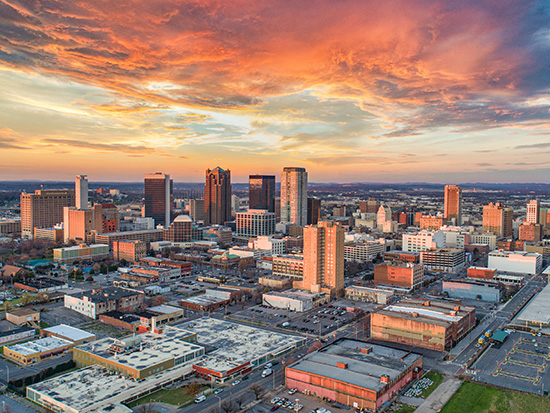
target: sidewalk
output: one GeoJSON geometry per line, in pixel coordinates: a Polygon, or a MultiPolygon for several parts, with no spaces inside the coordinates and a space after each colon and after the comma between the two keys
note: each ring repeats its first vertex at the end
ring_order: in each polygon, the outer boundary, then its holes
{"type": "Polygon", "coordinates": [[[448,377],[443,381],[433,393],[429,395],[426,399],[415,411],[415,413],[432,413],[439,412],[441,408],[445,405],[458,389],[462,383],[461,381],[455,378],[448,377]]]}

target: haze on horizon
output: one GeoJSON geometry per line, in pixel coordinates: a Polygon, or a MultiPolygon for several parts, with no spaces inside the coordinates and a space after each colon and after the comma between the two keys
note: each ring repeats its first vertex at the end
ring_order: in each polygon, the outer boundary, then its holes
{"type": "Polygon", "coordinates": [[[335,1],[288,2],[279,0],[207,1],[135,0],[130,6],[107,1],[59,0],[0,0],[0,180],[40,179],[71,180],[75,174],[86,173],[92,181],[141,181],[145,172],[164,171],[180,182],[202,182],[205,169],[220,166],[231,170],[234,182],[245,182],[249,173],[279,174],[284,166],[304,166],[314,182],[548,182],[550,142],[550,5],[545,1],[481,0],[335,1]]]}

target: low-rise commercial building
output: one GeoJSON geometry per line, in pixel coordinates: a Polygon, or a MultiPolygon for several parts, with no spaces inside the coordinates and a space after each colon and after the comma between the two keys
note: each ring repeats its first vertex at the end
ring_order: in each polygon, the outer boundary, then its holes
{"type": "Polygon", "coordinates": [[[114,249],[113,248],[113,244],[115,241],[128,240],[139,240],[146,243],[148,246],[150,242],[159,241],[163,240],[163,230],[150,229],[148,230],[127,231],[99,234],[92,232],[92,238],[96,243],[108,245],[110,250],[114,249]]]}
{"type": "Polygon", "coordinates": [[[488,254],[488,266],[496,269],[499,271],[526,274],[538,274],[542,269],[543,258],[541,254],[522,251],[510,251],[494,250],[488,254]]]}
{"type": "Polygon", "coordinates": [[[192,264],[191,262],[176,260],[172,260],[164,258],[152,257],[145,257],[138,260],[148,266],[152,267],[156,266],[171,267],[180,268],[182,276],[187,276],[191,274],[192,270],[192,264]]]}
{"type": "Polygon", "coordinates": [[[230,304],[230,299],[226,299],[211,295],[207,294],[202,294],[200,295],[194,296],[186,298],[180,301],[181,306],[188,309],[206,312],[213,311],[222,307],[224,307],[230,304]]]}
{"type": "Polygon", "coordinates": [[[272,256],[281,255],[286,253],[286,240],[278,238],[274,238],[270,236],[258,236],[257,238],[249,241],[248,246],[251,248],[265,252],[263,255],[267,255],[272,256]]]}
{"type": "Polygon", "coordinates": [[[66,294],[64,297],[64,306],[88,317],[95,319],[100,315],[112,311],[122,311],[129,312],[137,309],[144,301],[144,294],[136,291],[113,287],[106,287],[108,288],[90,290],[74,294],[66,294]]]}
{"type": "Polygon", "coordinates": [[[197,376],[218,383],[222,383],[239,376],[248,374],[252,369],[259,367],[273,359],[284,355],[304,345],[306,341],[304,337],[293,336],[207,317],[205,317],[182,324],[181,327],[197,334],[197,343],[216,350],[209,353],[193,366],[197,376]]]}
{"type": "Polygon", "coordinates": [[[182,276],[181,269],[177,267],[154,266],[150,267],[140,266],[133,266],[127,271],[121,272],[121,278],[125,280],[135,281],[141,284],[161,283],[174,281],[180,279],[182,276]]]}
{"type": "Polygon", "coordinates": [[[84,330],[63,324],[47,328],[41,330],[41,335],[44,337],[55,337],[72,342],[74,345],[78,345],[93,341],[97,339],[97,336],[84,330]]]}
{"type": "Polygon", "coordinates": [[[73,347],[74,343],[70,341],[53,337],[48,337],[32,341],[3,347],[3,355],[13,361],[19,364],[30,364],[38,362],[50,357],[64,353],[73,347]]]}
{"type": "Polygon", "coordinates": [[[188,331],[178,328],[165,326],[161,333],[147,332],[135,336],[131,336],[120,339],[108,338],[101,339],[90,343],[77,346],[73,349],[73,359],[78,367],[82,367],[94,365],[99,365],[120,374],[137,379],[143,379],[178,366],[191,362],[201,357],[205,352],[203,347],[195,343],[196,335],[188,331]]]}
{"type": "Polygon", "coordinates": [[[34,338],[35,334],[35,329],[31,327],[21,327],[6,331],[0,332],[0,345],[5,345],[9,343],[13,343],[28,340],[34,338]]]}
{"type": "Polygon", "coordinates": [[[312,293],[307,291],[297,290],[287,290],[289,291],[264,293],[262,299],[262,303],[267,306],[299,312],[303,312],[328,302],[330,298],[326,293],[312,293]]]}
{"type": "Polygon", "coordinates": [[[409,383],[422,375],[422,356],[414,353],[346,338],[342,338],[286,367],[285,372],[285,379],[287,388],[295,388],[302,392],[357,408],[375,412],[400,392],[409,383]]]}
{"type": "Polygon", "coordinates": [[[492,285],[477,281],[453,280],[455,281],[442,281],[442,293],[450,298],[454,298],[483,301],[497,303],[501,301],[501,291],[498,285],[492,285]]]}
{"type": "Polygon", "coordinates": [[[345,298],[350,300],[357,301],[373,303],[378,304],[387,304],[389,299],[394,295],[394,291],[388,289],[374,288],[353,285],[345,288],[345,298]]]}
{"type": "Polygon", "coordinates": [[[82,244],[70,247],[57,248],[53,249],[53,253],[54,261],[63,263],[84,260],[97,260],[109,257],[109,246],[104,244],[95,244],[91,245],[82,244]]]}
{"type": "Polygon", "coordinates": [[[420,254],[417,252],[409,252],[392,250],[384,253],[384,260],[387,262],[392,262],[411,263],[416,264],[420,263],[420,254]]]}
{"type": "Polygon", "coordinates": [[[496,269],[492,268],[480,267],[472,266],[474,267],[469,267],[467,270],[467,274],[468,278],[482,279],[489,280],[493,280],[497,273],[496,269]]]}
{"type": "Polygon", "coordinates": [[[259,284],[272,288],[280,290],[285,290],[291,288],[292,284],[291,278],[286,277],[272,276],[270,277],[260,277],[258,281],[259,284]]]}
{"type": "Polygon", "coordinates": [[[6,320],[16,325],[24,325],[28,323],[33,323],[31,322],[38,323],[40,320],[40,312],[36,310],[28,308],[23,308],[19,309],[10,310],[6,312],[6,320]]]}
{"type": "Polygon", "coordinates": [[[440,249],[425,251],[421,251],[420,256],[421,262],[427,270],[444,272],[449,273],[458,273],[466,264],[466,258],[464,250],[449,248],[447,249],[440,249]]]}
{"type": "Polygon", "coordinates": [[[34,239],[40,239],[50,241],[56,243],[62,243],[64,239],[64,232],[63,228],[58,228],[54,227],[50,228],[38,228],[34,227],[34,239]]]}
{"type": "Polygon", "coordinates": [[[68,288],[68,284],[64,281],[47,277],[39,277],[31,279],[27,279],[17,282],[15,282],[13,286],[17,288],[35,293],[53,292],[68,288]]]}
{"type": "Polygon", "coordinates": [[[436,300],[428,300],[408,299],[386,307],[371,314],[371,336],[375,339],[410,345],[440,351],[449,350],[461,339],[475,327],[476,320],[475,315],[475,307],[468,307],[455,302],[436,300]]]}

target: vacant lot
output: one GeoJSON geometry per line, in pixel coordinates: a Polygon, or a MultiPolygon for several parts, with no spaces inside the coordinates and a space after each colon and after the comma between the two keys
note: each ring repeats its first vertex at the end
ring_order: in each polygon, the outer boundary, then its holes
{"type": "Polygon", "coordinates": [[[541,413],[550,411],[550,400],[546,398],[510,390],[501,390],[484,386],[479,384],[465,382],[443,408],[441,413],[537,413],[541,413]]]}

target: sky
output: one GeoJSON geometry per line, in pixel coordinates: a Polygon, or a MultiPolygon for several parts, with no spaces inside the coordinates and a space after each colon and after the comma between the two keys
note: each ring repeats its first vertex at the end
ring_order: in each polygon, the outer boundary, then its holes
{"type": "Polygon", "coordinates": [[[109,1],[101,0],[0,0],[0,180],[37,179],[71,180],[77,174],[88,174],[90,181],[140,181],[145,173],[160,171],[170,174],[176,181],[203,182],[206,168],[230,168],[233,182],[246,182],[249,174],[280,174],[284,166],[306,167],[311,182],[549,182],[550,169],[550,3],[546,0],[383,0],[247,0],[191,1],[155,0],[109,1]]]}

